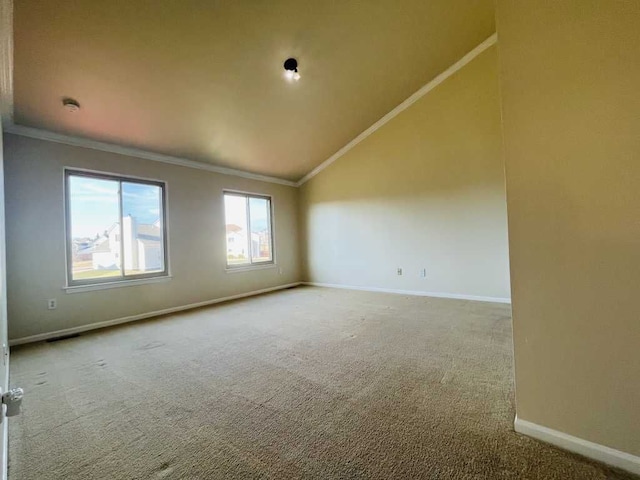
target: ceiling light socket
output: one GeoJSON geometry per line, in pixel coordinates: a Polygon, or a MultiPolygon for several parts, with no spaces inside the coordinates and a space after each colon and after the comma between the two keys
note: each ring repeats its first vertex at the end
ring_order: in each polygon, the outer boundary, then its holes
{"type": "Polygon", "coordinates": [[[288,58],[284,63],[284,69],[290,71],[297,71],[298,61],[294,58],[288,58]]]}
{"type": "Polygon", "coordinates": [[[78,112],[80,108],[80,104],[74,99],[67,97],[66,97],[62,99],[63,108],[64,107],[68,112],[73,113],[78,112]]]}
{"type": "Polygon", "coordinates": [[[284,63],[285,74],[285,78],[291,81],[292,80],[296,81],[300,79],[300,75],[297,68],[299,64],[295,58],[288,58],[284,63]]]}

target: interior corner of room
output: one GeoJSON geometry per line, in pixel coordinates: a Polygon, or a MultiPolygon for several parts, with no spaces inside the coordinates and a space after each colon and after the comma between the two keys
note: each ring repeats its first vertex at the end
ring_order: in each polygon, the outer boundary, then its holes
{"type": "Polygon", "coordinates": [[[166,3],[150,11],[144,2],[0,0],[0,92],[3,132],[0,138],[0,335],[3,364],[0,368],[3,478],[53,478],[351,478],[496,478],[631,479],[640,474],[640,325],[636,298],[640,277],[640,143],[640,2],[514,2],[507,0],[354,3],[244,2],[194,7],[166,3]],[[134,387],[140,392],[126,399],[112,395],[134,387]],[[184,400],[166,397],[167,390],[182,392],[184,400]]]}

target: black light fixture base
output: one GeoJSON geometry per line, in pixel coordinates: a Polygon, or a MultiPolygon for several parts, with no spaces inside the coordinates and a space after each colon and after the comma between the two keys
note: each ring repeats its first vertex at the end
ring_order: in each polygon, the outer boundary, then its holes
{"type": "Polygon", "coordinates": [[[297,68],[298,64],[297,60],[294,58],[288,58],[284,63],[284,69],[288,71],[292,71],[297,72],[297,68]]]}

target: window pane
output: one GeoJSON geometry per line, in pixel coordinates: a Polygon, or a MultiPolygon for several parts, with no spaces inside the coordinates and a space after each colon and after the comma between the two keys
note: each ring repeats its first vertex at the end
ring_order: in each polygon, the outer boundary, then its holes
{"type": "Polygon", "coordinates": [[[121,276],[119,252],[119,246],[117,239],[119,232],[119,197],[117,181],[71,175],[69,179],[69,189],[68,193],[71,240],[72,269],[71,274],[73,280],[84,280],[89,279],[121,276]]]}
{"type": "Polygon", "coordinates": [[[226,233],[227,261],[227,265],[240,265],[250,263],[248,246],[247,221],[247,210],[246,197],[237,195],[224,194],[226,233]]]}
{"type": "Polygon", "coordinates": [[[159,186],[146,184],[127,182],[122,181],[122,213],[123,217],[122,234],[122,241],[125,275],[131,275],[155,273],[164,271],[164,252],[162,200],[162,191],[159,186]]]}
{"type": "Polygon", "coordinates": [[[249,197],[251,243],[251,253],[253,262],[263,262],[272,260],[271,241],[270,200],[263,198],[249,197]]]}

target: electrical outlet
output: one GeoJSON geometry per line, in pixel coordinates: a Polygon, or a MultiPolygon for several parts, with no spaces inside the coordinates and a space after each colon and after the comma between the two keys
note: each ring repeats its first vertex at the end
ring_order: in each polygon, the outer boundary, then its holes
{"type": "Polygon", "coordinates": [[[398,267],[397,270],[397,275],[399,276],[403,275],[403,271],[401,267],[398,267]]]}
{"type": "Polygon", "coordinates": [[[54,297],[54,299],[48,299],[47,302],[47,308],[50,310],[56,309],[57,307],[57,301],[54,297]]]}
{"type": "Polygon", "coordinates": [[[422,269],[421,269],[419,274],[421,278],[426,278],[426,269],[424,268],[422,269]]]}

